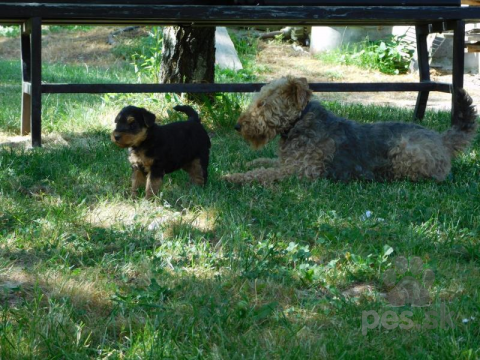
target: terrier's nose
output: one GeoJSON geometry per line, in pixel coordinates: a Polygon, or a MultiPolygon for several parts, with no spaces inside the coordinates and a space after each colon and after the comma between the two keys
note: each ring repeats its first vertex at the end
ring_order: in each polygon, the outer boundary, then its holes
{"type": "Polygon", "coordinates": [[[234,128],[236,131],[240,131],[241,130],[241,126],[238,122],[234,127],[234,128]]]}
{"type": "Polygon", "coordinates": [[[119,141],[121,137],[121,135],[118,134],[114,135],[114,137],[115,141],[119,141]]]}

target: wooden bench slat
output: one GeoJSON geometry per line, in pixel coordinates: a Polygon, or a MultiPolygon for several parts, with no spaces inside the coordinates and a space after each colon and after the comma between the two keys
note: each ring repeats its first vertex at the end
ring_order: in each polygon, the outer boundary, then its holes
{"type": "Polygon", "coordinates": [[[66,23],[71,24],[150,24],[167,25],[171,24],[198,25],[263,25],[267,24],[298,25],[329,25],[358,24],[371,25],[394,24],[398,25],[407,24],[426,24],[439,21],[463,19],[469,22],[479,21],[480,17],[480,8],[470,7],[421,6],[417,7],[313,7],[293,6],[289,7],[245,6],[191,6],[159,5],[112,5],[44,4],[21,3],[13,4],[0,2],[0,22],[11,23],[20,23],[31,17],[41,17],[44,24],[66,23]]]}
{"type": "MultiPolygon", "coordinates": [[[[237,5],[241,6],[250,5],[256,6],[258,4],[265,6],[461,6],[461,0],[302,0],[298,1],[292,0],[199,0],[137,0],[99,0],[94,3],[97,4],[130,5],[180,5],[184,6],[201,5],[213,5],[217,6],[224,5],[237,5]]],[[[57,4],[77,4],[86,6],[90,5],[81,0],[43,0],[38,3],[57,4]]],[[[1,2],[10,3],[18,3],[22,1],[10,0],[4,0],[1,2]]]]}
{"type": "MultiPolygon", "coordinates": [[[[236,93],[257,92],[265,83],[231,84],[197,84],[187,83],[185,84],[42,84],[42,93],[139,93],[204,93],[225,92],[236,93]]],[[[313,91],[320,92],[346,92],[350,91],[361,92],[371,92],[386,91],[390,92],[401,91],[436,91],[450,93],[450,84],[427,81],[418,83],[314,83],[308,84],[313,91]]]]}
{"type": "Polygon", "coordinates": [[[309,6],[461,6],[461,0],[303,0],[299,1],[291,0],[264,0],[262,5],[273,6],[296,6],[300,5],[309,6]]]}

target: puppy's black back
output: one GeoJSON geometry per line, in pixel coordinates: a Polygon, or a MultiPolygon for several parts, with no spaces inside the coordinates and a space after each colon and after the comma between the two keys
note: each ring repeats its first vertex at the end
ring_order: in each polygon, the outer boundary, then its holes
{"type": "Polygon", "coordinates": [[[208,164],[209,152],[211,145],[210,139],[206,131],[199,121],[184,121],[176,122],[160,126],[156,125],[150,130],[147,138],[144,142],[141,147],[146,150],[146,155],[156,159],[158,166],[162,168],[165,173],[170,173],[183,167],[188,163],[196,159],[200,159],[202,163],[208,164]]]}

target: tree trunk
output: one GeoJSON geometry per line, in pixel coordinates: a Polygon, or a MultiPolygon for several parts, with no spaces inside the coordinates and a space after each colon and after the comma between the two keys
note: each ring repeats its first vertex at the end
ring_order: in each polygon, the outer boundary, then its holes
{"type": "MultiPolygon", "coordinates": [[[[161,80],[164,83],[214,83],[215,57],[215,27],[175,27],[165,27],[163,31],[163,44],[162,55],[161,80]]],[[[197,94],[187,94],[187,97],[192,100],[198,100],[202,97],[197,94]]]]}

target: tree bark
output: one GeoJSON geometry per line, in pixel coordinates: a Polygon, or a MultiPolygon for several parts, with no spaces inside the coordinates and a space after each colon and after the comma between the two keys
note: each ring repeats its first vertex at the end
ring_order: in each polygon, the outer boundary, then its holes
{"type": "MultiPolygon", "coordinates": [[[[165,27],[163,31],[163,41],[161,75],[160,79],[164,83],[213,83],[215,71],[215,27],[182,27],[174,26],[172,27],[165,27]]],[[[202,97],[197,94],[186,94],[189,99],[197,101],[202,97]]]]}

